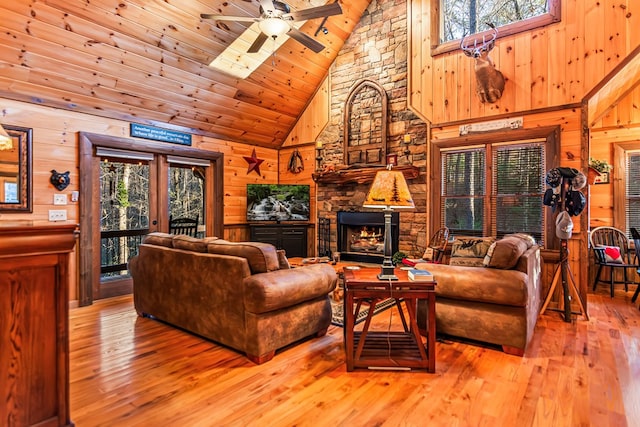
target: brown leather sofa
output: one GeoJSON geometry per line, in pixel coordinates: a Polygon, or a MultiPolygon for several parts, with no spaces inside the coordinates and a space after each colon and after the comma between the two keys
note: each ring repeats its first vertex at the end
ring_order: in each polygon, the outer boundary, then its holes
{"type": "Polygon", "coordinates": [[[325,263],[296,268],[289,268],[286,258],[270,244],[247,242],[234,242],[213,238],[198,239],[181,235],[175,236],[163,233],[150,233],[139,248],[139,254],[130,260],[129,269],[133,280],[135,308],[140,316],[153,317],[244,353],[255,363],[260,364],[273,358],[276,350],[309,336],[321,336],[325,334],[331,321],[331,309],[328,295],[336,287],[337,277],[333,268],[325,263]]]}
{"type": "MultiPolygon", "coordinates": [[[[541,260],[539,247],[535,245],[528,245],[515,253],[512,246],[505,250],[512,259],[502,265],[491,267],[479,266],[432,264],[418,264],[417,267],[426,269],[432,272],[437,283],[436,290],[436,333],[494,344],[502,346],[503,352],[522,356],[533,335],[541,304],[541,260]]],[[[419,301],[418,306],[418,321],[420,325],[424,324],[427,310],[426,301],[419,301]]]]}

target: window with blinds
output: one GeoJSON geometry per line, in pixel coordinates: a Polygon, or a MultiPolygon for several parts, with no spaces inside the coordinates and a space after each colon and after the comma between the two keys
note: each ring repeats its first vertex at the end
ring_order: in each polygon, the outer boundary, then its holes
{"type": "Polygon", "coordinates": [[[625,232],[630,236],[629,228],[633,227],[640,230],[640,151],[626,151],[626,187],[625,202],[626,224],[626,228],[625,232]]]}
{"type": "Polygon", "coordinates": [[[482,236],[484,228],[484,206],[486,193],[485,186],[485,162],[486,152],[484,148],[464,150],[442,153],[442,184],[441,212],[445,227],[450,228],[450,233],[471,236],[482,236]]]}
{"type": "Polygon", "coordinates": [[[521,232],[531,234],[540,244],[544,243],[544,234],[545,221],[543,204],[545,165],[545,140],[514,144],[500,144],[447,151],[443,150],[441,154],[442,169],[441,210],[443,225],[447,226],[453,235],[478,236],[492,235],[499,237],[512,233],[521,232]]]}
{"type": "Polygon", "coordinates": [[[540,143],[521,145],[496,147],[493,152],[493,177],[492,194],[494,202],[492,212],[492,235],[499,237],[512,233],[520,232],[532,235],[538,242],[542,242],[543,238],[544,211],[542,202],[544,191],[543,177],[545,173],[544,145],[540,143]]]}

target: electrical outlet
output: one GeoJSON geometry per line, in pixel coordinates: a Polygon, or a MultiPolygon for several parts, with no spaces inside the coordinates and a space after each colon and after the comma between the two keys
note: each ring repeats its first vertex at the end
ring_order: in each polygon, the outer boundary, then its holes
{"type": "Polygon", "coordinates": [[[65,194],[54,194],[54,198],[53,203],[55,205],[66,205],[67,203],[67,195],[65,194]]]}
{"type": "Polygon", "coordinates": [[[48,213],[49,221],[66,221],[67,219],[67,212],[66,208],[61,210],[49,210],[48,213]]]}

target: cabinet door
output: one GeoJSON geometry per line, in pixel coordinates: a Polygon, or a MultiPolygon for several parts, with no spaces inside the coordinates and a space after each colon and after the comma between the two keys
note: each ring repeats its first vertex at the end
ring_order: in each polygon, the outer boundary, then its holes
{"type": "Polygon", "coordinates": [[[281,234],[281,239],[282,249],[285,250],[287,257],[307,257],[307,246],[306,229],[303,227],[298,227],[296,228],[283,228],[281,234]]]}
{"type": "Polygon", "coordinates": [[[0,363],[0,393],[3,397],[4,404],[0,406],[0,420],[15,420],[15,425],[28,426],[46,423],[53,425],[61,425],[65,415],[59,413],[60,407],[64,408],[65,402],[60,401],[64,396],[66,383],[58,376],[61,356],[58,346],[59,332],[57,328],[67,320],[59,318],[61,314],[58,305],[58,288],[68,284],[59,282],[58,255],[42,255],[44,256],[8,258],[2,260],[3,265],[0,269],[0,363]]]}
{"type": "Polygon", "coordinates": [[[279,229],[272,227],[264,227],[256,226],[251,228],[251,240],[258,242],[269,243],[277,247],[275,248],[280,248],[280,244],[279,229]]]}

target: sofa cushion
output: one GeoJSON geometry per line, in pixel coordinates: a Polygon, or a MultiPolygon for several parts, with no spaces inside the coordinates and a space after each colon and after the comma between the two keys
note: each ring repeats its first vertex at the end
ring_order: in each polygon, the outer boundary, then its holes
{"type": "Polygon", "coordinates": [[[174,235],[166,233],[158,232],[152,232],[144,236],[143,243],[172,248],[173,246],[173,239],[174,235]]]}
{"type": "Polygon", "coordinates": [[[599,245],[594,248],[598,249],[602,249],[604,254],[605,260],[608,263],[618,263],[622,264],[623,260],[621,254],[620,248],[616,246],[611,246],[599,245]]]}
{"type": "Polygon", "coordinates": [[[286,251],[283,249],[278,249],[277,252],[279,267],[279,269],[290,269],[291,267],[289,262],[286,256],[286,251]]]}
{"type": "Polygon", "coordinates": [[[458,238],[453,242],[451,252],[451,257],[478,258],[484,258],[490,246],[496,239],[492,237],[480,238],[469,237],[471,238],[458,238]]]}
{"type": "Polygon", "coordinates": [[[266,272],[279,270],[279,262],[275,246],[267,243],[253,242],[232,242],[222,239],[218,239],[209,243],[207,247],[207,251],[214,254],[229,255],[241,257],[247,259],[252,274],[262,273],[266,272]]]}
{"type": "Polygon", "coordinates": [[[480,257],[451,257],[448,265],[457,266],[479,267],[483,267],[484,258],[480,257]]]}
{"type": "Polygon", "coordinates": [[[451,252],[450,265],[457,265],[477,267],[482,267],[484,259],[490,246],[496,239],[492,237],[479,238],[477,237],[466,237],[464,238],[458,238],[453,242],[451,252]]]}
{"type": "Polygon", "coordinates": [[[523,233],[514,233],[506,235],[503,237],[516,237],[521,239],[525,241],[527,245],[527,249],[531,248],[532,246],[536,244],[535,238],[529,234],[523,233]]]}
{"type": "Polygon", "coordinates": [[[185,235],[175,235],[173,238],[173,247],[177,249],[189,250],[195,252],[206,253],[208,243],[201,239],[185,235]]]}
{"type": "Polygon", "coordinates": [[[489,249],[484,259],[484,266],[486,267],[504,269],[511,269],[515,267],[520,257],[529,247],[529,241],[518,236],[505,236],[505,237],[493,243],[489,249]]]}
{"type": "Polygon", "coordinates": [[[520,307],[526,306],[528,299],[528,290],[529,280],[528,275],[520,271],[496,269],[480,267],[456,266],[437,264],[424,264],[433,275],[436,281],[436,302],[440,298],[447,298],[465,301],[470,301],[520,307]]]}

